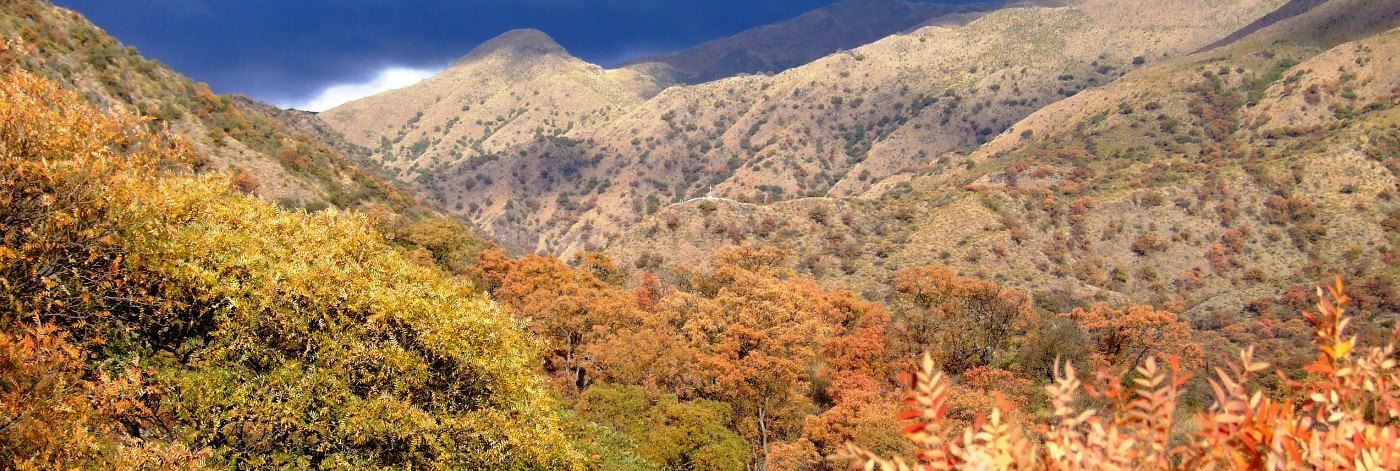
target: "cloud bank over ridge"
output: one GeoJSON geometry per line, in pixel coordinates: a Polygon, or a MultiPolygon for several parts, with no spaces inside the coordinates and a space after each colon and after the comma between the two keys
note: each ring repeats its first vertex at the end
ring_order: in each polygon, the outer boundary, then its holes
{"type": "Polygon", "coordinates": [[[338,83],[330,85],[304,100],[278,104],[283,107],[319,112],[353,100],[393,89],[405,87],[419,82],[437,73],[438,69],[424,69],[394,66],[382,69],[367,81],[355,83],[338,83]]]}

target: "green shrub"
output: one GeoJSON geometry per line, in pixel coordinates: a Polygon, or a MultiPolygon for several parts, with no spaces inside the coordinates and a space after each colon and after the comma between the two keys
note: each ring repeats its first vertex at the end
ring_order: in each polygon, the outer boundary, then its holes
{"type": "Polygon", "coordinates": [[[700,399],[681,401],[674,396],[664,395],[658,398],[648,398],[641,387],[599,384],[589,388],[578,408],[584,416],[619,430],[636,439],[636,453],[666,469],[721,470],[742,470],[749,459],[748,445],[743,438],[726,426],[731,422],[732,410],[730,404],[712,400],[700,399]]]}

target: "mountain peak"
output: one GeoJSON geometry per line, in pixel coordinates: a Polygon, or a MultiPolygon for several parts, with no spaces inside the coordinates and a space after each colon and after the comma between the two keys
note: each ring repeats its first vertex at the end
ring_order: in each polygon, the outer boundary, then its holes
{"type": "Polygon", "coordinates": [[[537,29],[514,29],[501,34],[479,45],[457,61],[458,64],[471,61],[495,54],[508,54],[524,57],[550,55],[557,54],[568,55],[567,51],[547,34],[537,29]]]}

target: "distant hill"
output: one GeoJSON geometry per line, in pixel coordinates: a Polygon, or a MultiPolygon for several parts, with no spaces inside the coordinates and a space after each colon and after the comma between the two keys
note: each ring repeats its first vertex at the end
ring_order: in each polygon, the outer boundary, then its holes
{"type": "Polygon", "coordinates": [[[964,23],[997,6],[1000,2],[992,1],[981,3],[933,3],[890,0],[847,0],[808,12],[797,17],[774,24],[758,27],[682,50],[633,60],[627,64],[661,63],[673,68],[678,79],[686,83],[698,83],[741,74],[780,72],[844,49],[854,48],[909,29],[934,23],[945,25],[964,23]]]}
{"type": "Polygon", "coordinates": [[[646,68],[607,70],[574,57],[545,34],[536,30],[516,30],[505,33],[473,49],[442,72],[419,83],[358,100],[325,111],[317,116],[352,142],[373,149],[380,162],[409,182],[474,157],[505,151],[538,139],[578,134],[590,126],[610,120],[657,91],[668,82],[645,73],[646,68]]]}

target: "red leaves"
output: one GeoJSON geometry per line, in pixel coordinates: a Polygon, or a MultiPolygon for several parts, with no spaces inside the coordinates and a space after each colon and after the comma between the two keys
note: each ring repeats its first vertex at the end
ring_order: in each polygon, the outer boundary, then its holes
{"type": "Polygon", "coordinates": [[[922,411],[915,409],[906,409],[896,414],[894,418],[897,420],[908,420],[920,417],[922,416],[922,411]]]}
{"type": "MultiPolygon", "coordinates": [[[[928,425],[924,423],[918,423],[916,422],[905,426],[900,429],[900,433],[907,436],[915,435],[926,431],[928,425]]],[[[919,411],[906,411],[909,412],[913,412],[912,418],[921,415],[919,411]]]]}

